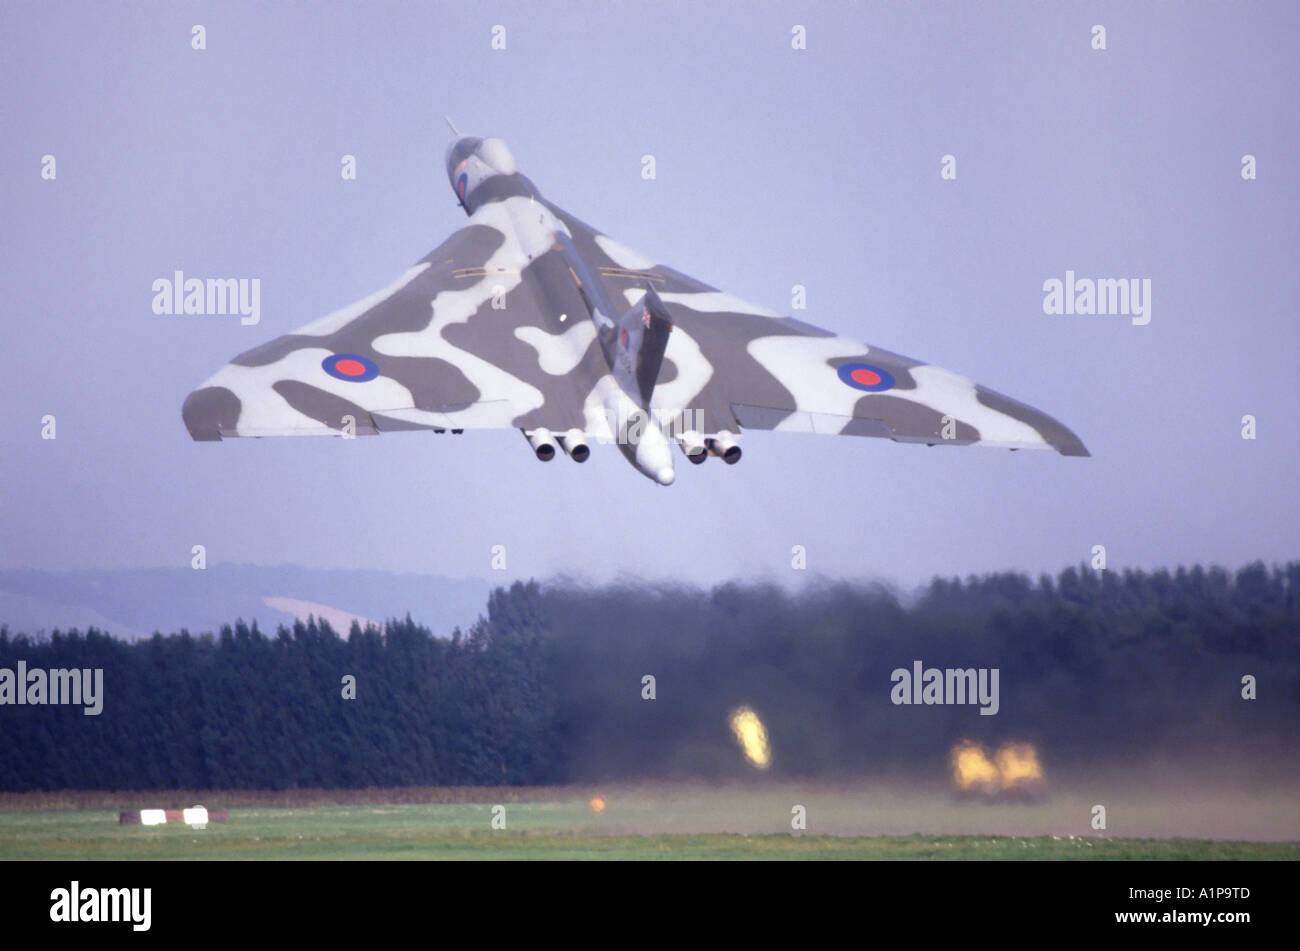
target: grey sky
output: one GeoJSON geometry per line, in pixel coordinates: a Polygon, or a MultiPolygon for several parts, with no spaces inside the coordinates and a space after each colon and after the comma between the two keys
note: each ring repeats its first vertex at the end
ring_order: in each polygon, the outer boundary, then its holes
{"type": "Polygon", "coordinates": [[[811,571],[916,583],[932,575],[1006,569],[1057,571],[1104,543],[1112,568],[1296,557],[1297,524],[1298,89],[1297,4],[452,4],[8,4],[0,12],[6,50],[0,72],[5,423],[0,466],[0,569],[180,566],[204,543],[209,560],[488,576],[492,545],[506,545],[510,576],[646,574],[697,581],[789,574],[791,546],[805,545],[811,571]],[[649,483],[606,446],[585,465],[535,462],[518,432],[191,443],[179,417],[183,397],[232,356],[383,287],[465,222],[442,171],[447,113],[466,134],[500,135],[547,198],[633,248],[753,302],[789,313],[792,284],[807,286],[805,321],[956,371],[1058,417],[1082,438],[1094,457],[897,445],[881,440],[752,433],[741,465],[684,466],[669,490],[649,483]],[[153,315],[151,283],[179,269],[190,276],[261,278],[262,321],[153,315]],[[1044,316],[1042,283],[1070,269],[1081,277],[1150,278],[1153,320],[1044,316]],[[1105,24],[1108,50],[1091,50],[1089,28],[1105,24]],[[940,180],[942,155],[957,156],[957,181],[940,180]],[[357,181],[338,175],[344,153],[358,157],[357,181]],[[57,157],[57,181],[40,180],[42,155],[57,157]],[[791,25],[807,26],[807,50],[791,50],[791,25]],[[40,439],[42,415],[57,416],[57,440],[40,439]],[[1242,180],[1241,157],[1257,156],[1258,181],[1242,180]],[[1258,417],[1258,439],[1241,439],[1241,416],[1258,417]],[[207,27],[207,50],[189,48],[194,23],[207,27]],[[506,26],[507,50],[490,49],[492,25],[506,26]],[[641,155],[655,155],[658,179],[641,179],[641,155]]]}

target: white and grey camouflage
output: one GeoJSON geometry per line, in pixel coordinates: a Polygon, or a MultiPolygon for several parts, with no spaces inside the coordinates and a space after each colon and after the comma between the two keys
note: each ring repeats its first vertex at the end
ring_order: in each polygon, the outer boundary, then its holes
{"type": "Polygon", "coordinates": [[[1088,456],[1082,442],[1066,427],[1044,413],[937,367],[857,342],[752,305],[643,257],[544,200],[500,139],[460,138],[448,150],[447,173],[470,222],[386,288],[356,303],[238,356],[185,399],[183,421],[196,441],[241,436],[341,435],[350,416],[356,435],[415,429],[517,428],[524,431],[540,458],[550,459],[557,445],[579,461],[587,458],[588,440],[613,441],[643,473],[663,485],[673,482],[672,441],[695,463],[712,454],[734,463],[740,454],[735,438],[746,429],[880,436],[903,442],[1055,449],[1064,455],[1088,456]],[[660,422],[680,418],[690,425],[666,428],[660,422]]]}

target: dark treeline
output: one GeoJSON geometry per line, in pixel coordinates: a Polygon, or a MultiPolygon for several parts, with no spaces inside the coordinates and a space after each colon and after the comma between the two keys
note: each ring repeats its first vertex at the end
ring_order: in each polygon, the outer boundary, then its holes
{"type": "Polygon", "coordinates": [[[297,623],[270,636],[240,623],[215,635],[173,634],[127,644],[95,630],[28,637],[0,628],[0,679],[5,669],[103,668],[103,711],[86,717],[81,706],[0,706],[0,789],[264,788],[546,783],[600,779],[720,778],[746,771],[728,727],[728,715],[743,703],[767,724],[776,775],[822,777],[944,770],[947,750],[957,739],[1034,741],[1049,769],[1088,769],[1149,756],[1293,757],[1300,728],[1300,562],[1284,566],[1113,573],[1071,568],[1055,578],[999,574],[965,580],[936,580],[909,603],[882,587],[835,585],[792,593],[773,586],[728,584],[709,591],[673,586],[520,584],[492,593],[486,615],[464,634],[438,638],[409,619],[339,637],[325,624],[297,623]],[[919,660],[927,667],[998,668],[999,712],[981,717],[978,706],[895,705],[890,672],[919,660]],[[1256,677],[1258,699],[1242,699],[1242,677],[1256,677]],[[343,698],[345,676],[356,677],[356,699],[343,698]],[[644,699],[647,675],[654,678],[655,700],[644,699]]]}

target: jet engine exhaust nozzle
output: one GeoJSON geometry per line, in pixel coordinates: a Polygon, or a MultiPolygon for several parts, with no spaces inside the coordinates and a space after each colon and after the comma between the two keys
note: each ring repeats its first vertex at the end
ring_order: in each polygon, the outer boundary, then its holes
{"type": "Polygon", "coordinates": [[[540,428],[529,431],[522,431],[537,457],[540,461],[547,462],[555,457],[557,450],[557,443],[548,429],[540,428]]]}
{"type": "Polygon", "coordinates": [[[687,431],[676,435],[675,440],[680,450],[692,464],[699,465],[706,461],[709,451],[703,436],[693,431],[687,431]]]}
{"type": "Polygon", "coordinates": [[[714,436],[705,440],[709,452],[720,458],[729,465],[733,465],[741,459],[742,450],[730,433],[723,431],[714,436]]]}
{"type": "Polygon", "coordinates": [[[590,449],[585,435],[581,430],[573,429],[558,437],[559,445],[574,462],[581,463],[586,462],[590,455],[590,449]]]}

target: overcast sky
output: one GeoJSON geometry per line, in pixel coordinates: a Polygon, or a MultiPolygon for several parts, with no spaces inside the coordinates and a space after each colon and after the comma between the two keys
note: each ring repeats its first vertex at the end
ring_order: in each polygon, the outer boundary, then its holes
{"type": "Polygon", "coordinates": [[[1057,571],[1105,544],[1110,568],[1281,560],[1297,556],[1297,396],[1299,7],[1295,3],[733,4],[6,4],[1,8],[0,123],[4,436],[0,464],[0,569],[184,566],[195,543],[215,562],[382,569],[492,578],[491,547],[506,545],[508,576],[791,577],[791,546],[805,545],[810,573],[917,583],[934,575],[998,570],[1057,571]],[[231,357],[382,287],[465,223],[443,172],[448,113],[464,133],[501,136],[546,197],[640,252],[758,304],[790,314],[792,285],[807,287],[806,321],[952,370],[1054,415],[1081,436],[1093,458],[762,432],[746,434],[741,464],[680,465],[677,484],[661,489],[599,445],[587,465],[536,462],[518,432],[192,443],[180,420],[183,398],[231,357]],[[153,315],[151,282],[180,269],[192,277],[260,277],[262,321],[153,315]],[[1078,277],[1151,279],[1151,321],[1043,314],[1044,280],[1078,277]],[[357,180],[340,178],[342,155],[357,156],[357,180]],[[956,156],[957,180],[940,179],[942,156],[956,156]],[[42,156],[55,155],[57,179],[41,180],[42,156]],[[1257,439],[1241,438],[1243,415],[1257,417],[1257,439]],[[193,25],[206,27],[206,50],[191,49],[193,25]],[[56,416],[57,439],[40,438],[45,415],[56,416]],[[1106,50],[1092,50],[1094,24],[1106,27],[1106,50]],[[640,177],[645,154],[656,157],[657,179],[640,177]],[[791,49],[794,25],[806,27],[806,50],[791,49]],[[490,48],[495,24],[505,26],[506,50],[490,48]],[[1257,179],[1241,177],[1246,154],[1255,156],[1257,179]]]}

